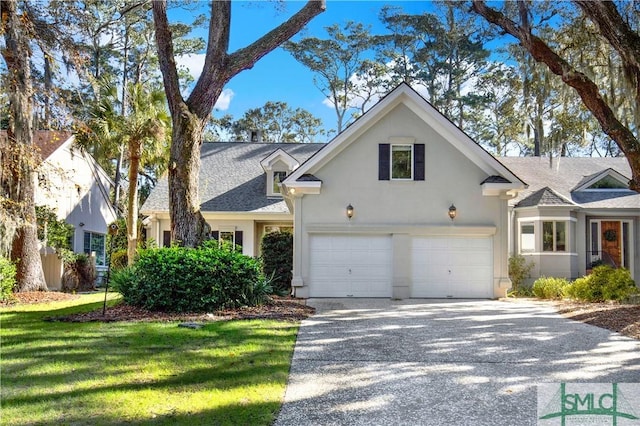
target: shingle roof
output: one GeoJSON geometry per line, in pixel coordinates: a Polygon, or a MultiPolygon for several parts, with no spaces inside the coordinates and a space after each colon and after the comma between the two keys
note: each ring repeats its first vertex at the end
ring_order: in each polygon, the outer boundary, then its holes
{"type": "Polygon", "coordinates": [[[516,207],[548,206],[575,206],[575,203],[563,197],[548,187],[545,187],[531,194],[519,202],[516,207]]]}
{"type": "MultiPolygon", "coordinates": [[[[73,134],[70,132],[47,130],[38,130],[34,132],[33,138],[33,142],[39,151],[41,159],[41,161],[44,161],[69,139],[73,134]]],[[[7,140],[8,134],[6,130],[2,130],[0,133],[0,139],[7,140]]]]}
{"type": "Polygon", "coordinates": [[[490,183],[512,183],[512,182],[505,178],[501,176],[493,175],[495,176],[490,176],[485,179],[481,184],[490,183]]]}
{"type": "MultiPolygon", "coordinates": [[[[259,162],[279,148],[283,150],[293,157],[301,164],[325,145],[321,144],[288,144],[233,142],[218,143],[203,143],[201,152],[200,187],[201,209],[205,212],[288,212],[285,202],[280,197],[267,197],[265,172],[259,162]]],[[[168,183],[166,177],[160,180],[142,207],[140,212],[168,211],[168,183]]]]}
{"type": "Polygon", "coordinates": [[[626,158],[618,157],[564,157],[551,159],[540,157],[500,157],[500,161],[513,172],[529,184],[529,188],[521,192],[510,204],[517,205],[526,198],[546,187],[550,188],[557,194],[585,208],[621,208],[640,209],[640,194],[633,191],[607,190],[572,191],[585,177],[592,176],[610,168],[625,176],[631,176],[631,171],[626,158]]]}

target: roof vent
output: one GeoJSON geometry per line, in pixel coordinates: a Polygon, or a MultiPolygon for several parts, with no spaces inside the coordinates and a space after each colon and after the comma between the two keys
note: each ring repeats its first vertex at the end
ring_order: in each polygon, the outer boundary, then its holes
{"type": "Polygon", "coordinates": [[[250,142],[255,143],[261,143],[262,141],[262,130],[252,130],[251,133],[250,142]]]}

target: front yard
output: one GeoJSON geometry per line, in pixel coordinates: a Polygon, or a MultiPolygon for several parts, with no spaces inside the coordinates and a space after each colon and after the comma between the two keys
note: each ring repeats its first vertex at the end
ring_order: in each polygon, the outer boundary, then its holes
{"type": "MultiPolygon", "coordinates": [[[[103,294],[83,295],[74,300],[0,308],[1,342],[1,425],[56,424],[92,425],[143,424],[236,425],[240,424],[267,425],[272,422],[281,405],[299,322],[265,320],[217,321],[206,322],[202,329],[179,328],[176,321],[132,322],[60,322],[43,321],[46,317],[66,315],[101,309],[103,294]]],[[[118,296],[110,294],[110,303],[116,303],[118,296]]]]}

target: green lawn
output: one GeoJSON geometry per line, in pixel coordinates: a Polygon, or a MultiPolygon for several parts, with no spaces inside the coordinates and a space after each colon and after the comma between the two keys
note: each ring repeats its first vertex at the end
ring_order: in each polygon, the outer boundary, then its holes
{"type": "MultiPolygon", "coordinates": [[[[0,309],[1,343],[1,403],[0,424],[5,425],[53,424],[58,425],[166,424],[211,425],[266,425],[272,422],[282,402],[298,324],[273,321],[235,321],[211,323],[198,330],[179,328],[176,323],[68,323],[43,321],[44,317],[102,308],[102,294],[82,295],[80,300],[0,309]]],[[[111,304],[118,296],[111,295],[111,304]]]]}

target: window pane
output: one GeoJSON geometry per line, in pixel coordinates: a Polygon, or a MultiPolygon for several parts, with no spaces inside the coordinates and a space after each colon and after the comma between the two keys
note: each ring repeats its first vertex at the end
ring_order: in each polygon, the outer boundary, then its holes
{"type": "Polygon", "coordinates": [[[591,222],[591,245],[592,255],[597,255],[599,250],[598,243],[598,223],[596,222],[591,222]]]}
{"type": "Polygon", "coordinates": [[[533,252],[535,249],[535,244],[534,225],[531,223],[521,224],[521,252],[533,252]]]}
{"type": "Polygon", "coordinates": [[[105,257],[105,235],[98,234],[94,233],[88,233],[84,235],[90,234],[90,249],[88,253],[95,252],[96,258],[96,266],[103,266],[106,264],[105,257]]]}
{"type": "Polygon", "coordinates": [[[630,251],[629,236],[629,223],[623,221],[622,226],[622,246],[623,244],[622,251],[623,255],[622,262],[622,266],[626,268],[630,268],[630,259],[629,255],[630,251]]]}
{"type": "Polygon", "coordinates": [[[556,236],[556,244],[555,251],[566,251],[566,222],[555,222],[556,236]]]}
{"type": "Polygon", "coordinates": [[[392,145],[392,152],[391,160],[392,164],[392,179],[412,179],[412,147],[409,145],[392,145]]]}
{"type": "Polygon", "coordinates": [[[233,248],[234,246],[234,232],[228,231],[221,231],[219,234],[219,244],[221,247],[225,245],[229,245],[229,247],[233,248]]]}
{"type": "Polygon", "coordinates": [[[543,222],[543,251],[553,251],[553,222],[543,222]]]}
{"type": "Polygon", "coordinates": [[[273,174],[273,189],[272,189],[274,194],[279,194],[281,191],[279,184],[286,179],[286,172],[282,171],[275,171],[273,174]]]}

